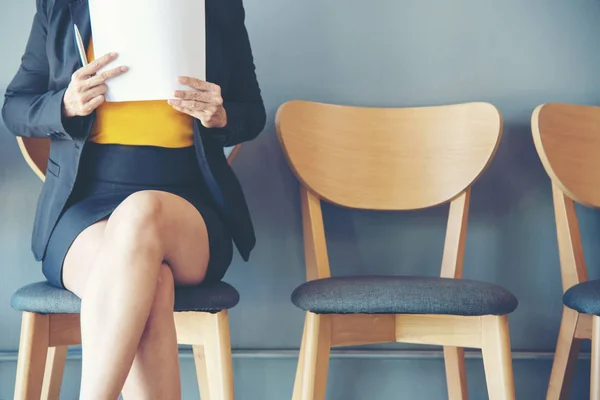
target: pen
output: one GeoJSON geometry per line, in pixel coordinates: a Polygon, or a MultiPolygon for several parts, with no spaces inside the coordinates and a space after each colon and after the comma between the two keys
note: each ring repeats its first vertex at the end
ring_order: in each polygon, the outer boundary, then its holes
{"type": "Polygon", "coordinates": [[[75,39],[79,54],[82,65],[82,66],[86,66],[88,63],[86,55],[86,52],[83,43],[83,41],[78,28],[77,25],[74,25],[74,29],[75,39]]]}

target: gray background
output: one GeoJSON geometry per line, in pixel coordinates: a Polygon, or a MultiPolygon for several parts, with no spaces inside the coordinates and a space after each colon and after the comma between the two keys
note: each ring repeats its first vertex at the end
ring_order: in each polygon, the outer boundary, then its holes
{"type": "MultiPolygon", "coordinates": [[[[505,132],[497,157],[474,189],[465,263],[465,277],[500,283],[518,295],[520,306],[510,319],[518,399],[544,399],[561,314],[561,288],[549,182],[536,156],[529,129],[530,114],[536,105],[550,100],[598,105],[600,98],[600,3],[595,0],[507,0],[503,1],[443,0],[380,0],[373,2],[353,0],[246,0],[247,22],[270,120],[263,135],[243,148],[234,166],[244,187],[256,226],[259,243],[248,265],[237,256],[226,279],[239,288],[243,301],[231,313],[236,388],[239,399],[290,399],[304,316],[289,303],[289,294],[304,278],[302,242],[297,185],[284,160],[274,134],[273,119],[277,106],[291,98],[370,106],[408,106],[443,104],[475,100],[492,102],[499,107],[505,119],[505,132]]],[[[438,274],[447,208],[424,212],[400,214],[356,212],[326,206],[325,215],[333,272],[354,274],[366,272],[438,274]]],[[[39,266],[31,259],[29,240],[35,202],[41,185],[22,161],[13,138],[0,123],[0,250],[3,276],[0,283],[0,399],[12,398],[21,315],[9,309],[9,297],[17,287],[42,278],[39,266]]],[[[373,346],[366,354],[334,354],[330,369],[328,399],[442,399],[446,394],[443,365],[436,348],[419,347],[422,352],[402,352],[407,346],[373,346]]],[[[0,92],[5,88],[16,69],[26,41],[34,9],[34,1],[0,0],[0,92]]],[[[599,276],[593,267],[597,260],[598,217],[594,211],[581,209],[582,230],[592,277],[599,276]]],[[[487,399],[481,359],[476,357],[468,360],[469,384],[472,399],[487,399]]],[[[80,364],[75,353],[69,360],[63,393],[66,400],[76,398],[80,364]]],[[[182,351],[184,398],[196,398],[197,390],[189,351],[182,351]]],[[[585,398],[588,388],[589,362],[584,359],[578,365],[573,399],[585,398]]]]}

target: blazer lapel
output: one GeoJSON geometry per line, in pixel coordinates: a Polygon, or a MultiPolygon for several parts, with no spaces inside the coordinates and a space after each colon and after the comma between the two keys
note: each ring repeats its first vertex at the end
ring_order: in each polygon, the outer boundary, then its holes
{"type": "Polygon", "coordinates": [[[82,41],[86,47],[86,51],[89,45],[91,37],[91,28],[89,10],[88,4],[88,0],[76,0],[69,3],[71,17],[73,24],[77,25],[78,28],[82,37],[82,41]]]}

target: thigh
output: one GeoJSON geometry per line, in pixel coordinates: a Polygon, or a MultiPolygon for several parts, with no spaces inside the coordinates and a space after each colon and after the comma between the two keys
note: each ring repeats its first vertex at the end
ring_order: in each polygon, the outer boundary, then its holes
{"type": "Polygon", "coordinates": [[[161,239],[165,250],[164,261],[171,267],[175,283],[179,285],[192,285],[199,284],[204,280],[210,259],[209,233],[203,216],[196,207],[183,198],[167,192],[149,191],[143,193],[147,196],[156,197],[160,205],[160,221],[158,221],[161,231],[161,239]]]}
{"type": "MultiPolygon", "coordinates": [[[[111,235],[120,229],[129,231],[124,237],[131,242],[131,246],[136,246],[139,238],[152,236],[153,240],[157,240],[163,252],[163,261],[170,265],[176,284],[191,285],[200,283],[204,278],[210,257],[207,227],[201,214],[190,202],[172,193],[152,190],[143,190],[130,195],[117,207],[109,218],[106,228],[107,235],[111,235]]],[[[111,240],[109,236],[107,242],[111,240]]]]}
{"type": "Polygon", "coordinates": [[[81,232],[74,240],[65,257],[63,264],[62,273],[63,283],[66,288],[81,298],[82,298],[85,288],[97,254],[103,241],[105,228],[107,223],[105,219],[90,226],[81,232]]]}
{"type": "Polygon", "coordinates": [[[110,251],[110,246],[105,246],[105,232],[109,229],[118,229],[122,226],[138,225],[138,230],[145,230],[146,226],[159,227],[158,234],[164,253],[164,260],[172,270],[175,283],[181,285],[193,285],[201,283],[205,278],[210,256],[210,250],[207,227],[201,214],[190,202],[174,194],[158,191],[141,191],[133,194],[120,203],[108,219],[97,223],[82,231],[74,241],[66,255],[63,266],[63,281],[66,288],[81,297],[85,289],[90,272],[95,266],[95,259],[99,251],[110,251]]]}

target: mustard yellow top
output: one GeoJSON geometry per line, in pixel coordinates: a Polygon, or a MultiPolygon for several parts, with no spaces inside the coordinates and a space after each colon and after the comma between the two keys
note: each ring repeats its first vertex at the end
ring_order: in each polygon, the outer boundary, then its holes
{"type": "MultiPolygon", "coordinates": [[[[96,109],[96,119],[88,141],[103,144],[141,145],[173,148],[181,148],[193,145],[193,117],[176,110],[164,100],[158,101],[120,102],[105,102],[96,109]]],[[[94,60],[93,44],[91,40],[87,53],[88,61],[94,60]]]]}

